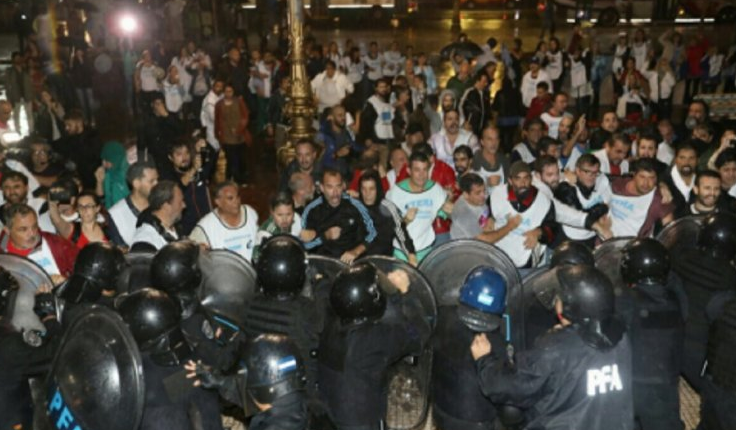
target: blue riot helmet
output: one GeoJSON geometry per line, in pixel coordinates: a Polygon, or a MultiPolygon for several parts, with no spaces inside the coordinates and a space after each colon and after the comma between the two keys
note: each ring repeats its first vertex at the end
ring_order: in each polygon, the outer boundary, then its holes
{"type": "Polygon", "coordinates": [[[459,292],[458,316],[463,323],[472,330],[476,332],[486,332],[496,330],[500,325],[506,304],[506,281],[500,274],[491,267],[479,266],[469,272],[459,292]]]}

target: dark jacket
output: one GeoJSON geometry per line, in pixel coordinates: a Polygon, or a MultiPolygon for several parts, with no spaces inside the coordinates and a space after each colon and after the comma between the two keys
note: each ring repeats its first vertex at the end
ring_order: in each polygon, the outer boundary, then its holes
{"type": "Polygon", "coordinates": [[[343,193],[340,203],[337,207],[333,207],[321,196],[312,201],[305,209],[302,216],[303,228],[316,231],[317,235],[315,239],[305,244],[305,248],[310,252],[340,258],[344,252],[348,251],[361,244],[368,246],[373,242],[376,236],[376,231],[371,218],[365,206],[359,201],[343,193]],[[340,237],[336,240],[329,240],[325,238],[325,232],[329,229],[336,226],[341,228],[340,237]]]}
{"type": "Polygon", "coordinates": [[[610,350],[596,349],[584,341],[577,326],[569,326],[549,333],[538,340],[534,348],[517,354],[515,367],[511,368],[504,366],[502,361],[490,354],[480,358],[477,363],[482,392],[494,402],[513,405],[527,410],[527,421],[525,429],[568,430],[572,428],[604,430],[629,430],[634,428],[632,394],[631,345],[626,332],[610,350]]]}

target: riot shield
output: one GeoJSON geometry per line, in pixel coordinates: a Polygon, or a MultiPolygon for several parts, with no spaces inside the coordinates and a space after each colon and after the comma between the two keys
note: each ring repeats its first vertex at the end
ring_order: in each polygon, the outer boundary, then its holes
{"type": "Polygon", "coordinates": [[[155,254],[148,252],[130,252],[125,255],[126,263],[118,278],[117,292],[119,294],[131,293],[141,289],[151,287],[150,270],[151,263],[155,254]]]}
{"type": "Polygon", "coordinates": [[[595,261],[595,267],[608,276],[612,283],[615,289],[620,289],[625,285],[620,272],[622,255],[622,251],[627,244],[635,238],[633,237],[621,237],[607,240],[602,243],[595,249],[593,253],[595,261]]]}
{"type": "Polygon", "coordinates": [[[694,215],[679,219],[667,225],[656,237],[666,248],[670,250],[671,255],[676,255],[685,250],[695,248],[697,243],[697,239],[704,217],[699,215],[694,215]]]}
{"type": "Polygon", "coordinates": [[[307,275],[307,280],[301,294],[306,297],[313,298],[315,295],[314,287],[321,285],[320,281],[324,279],[328,281],[326,285],[331,286],[333,281],[339,272],[348,267],[346,263],[334,258],[320,255],[310,254],[307,257],[308,262],[307,275]]]}
{"type": "Polygon", "coordinates": [[[61,430],[77,428],[83,430],[136,430],[140,422],[145,400],[144,380],[141,357],[135,341],[121,317],[112,310],[92,305],[83,305],[65,332],[53,361],[47,381],[47,412],[52,427],[61,430]]]}
{"type": "MultiPolygon", "coordinates": [[[[423,428],[426,422],[429,406],[429,385],[431,376],[432,354],[431,348],[427,345],[420,356],[397,362],[389,372],[389,389],[387,419],[387,427],[391,429],[406,430],[423,428]]],[[[369,256],[359,260],[374,264],[377,268],[387,274],[398,269],[404,270],[409,275],[410,283],[410,288],[418,297],[426,316],[433,328],[435,324],[437,315],[437,303],[428,279],[418,270],[405,262],[390,257],[378,256],[369,256]]],[[[384,318],[391,318],[392,309],[388,309],[384,318]]]]}
{"type": "Polygon", "coordinates": [[[53,284],[47,273],[38,265],[34,262],[26,258],[10,254],[0,254],[0,265],[7,270],[15,277],[19,284],[19,290],[16,298],[14,311],[11,320],[11,324],[17,329],[21,331],[34,330],[41,332],[46,332],[45,326],[41,322],[33,310],[35,302],[35,294],[38,287],[45,284],[51,288],[53,284]]]}
{"type": "Polygon", "coordinates": [[[514,345],[517,350],[526,350],[531,348],[537,339],[543,335],[558,322],[555,314],[551,307],[554,303],[554,294],[555,288],[558,283],[553,269],[545,267],[531,272],[524,277],[522,286],[517,290],[516,294],[509,296],[507,306],[508,312],[512,321],[523,321],[524,333],[514,345]]]}
{"type": "MultiPolygon", "coordinates": [[[[511,260],[503,251],[493,245],[481,241],[469,239],[463,239],[447,242],[432,250],[419,265],[419,270],[428,278],[433,289],[439,306],[454,306],[458,305],[459,291],[468,273],[478,266],[487,266],[493,268],[505,279],[507,286],[507,315],[523,315],[523,312],[511,312],[508,306],[519,306],[523,308],[522,296],[510,299],[519,295],[518,287],[522,284],[520,274],[511,260]]],[[[507,332],[515,346],[521,346],[524,342],[524,321],[511,319],[507,332]]]]}
{"type": "Polygon", "coordinates": [[[256,271],[249,262],[239,255],[231,251],[223,249],[219,249],[201,252],[199,256],[199,265],[202,272],[202,282],[200,286],[198,295],[201,303],[206,310],[224,317],[242,327],[245,304],[257,293],[256,271]]]}

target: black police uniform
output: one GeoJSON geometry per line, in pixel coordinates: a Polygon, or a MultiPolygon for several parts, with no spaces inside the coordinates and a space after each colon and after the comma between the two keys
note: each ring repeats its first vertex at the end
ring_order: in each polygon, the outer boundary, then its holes
{"type": "Polygon", "coordinates": [[[338,429],[369,430],[380,429],[387,410],[387,371],[391,365],[403,357],[419,353],[430,329],[428,322],[423,318],[419,299],[409,290],[405,295],[390,295],[386,315],[380,321],[357,324],[344,324],[335,318],[328,321],[321,337],[318,356],[319,368],[319,390],[338,429]]]}
{"type": "MultiPolygon", "coordinates": [[[[681,429],[678,383],[681,362],[684,328],[683,305],[672,287],[658,283],[638,283],[624,294],[629,300],[617,300],[617,310],[626,322],[631,339],[633,355],[634,407],[636,419],[643,430],[655,429],[670,430],[681,429]]],[[[676,276],[670,276],[670,284],[680,281],[676,276]]]]}
{"type": "Polygon", "coordinates": [[[180,366],[163,366],[154,362],[150,354],[142,353],[146,398],[140,430],[178,430],[185,429],[222,430],[218,398],[217,393],[199,388],[191,387],[191,381],[185,378],[184,369],[180,366]]]}
{"type": "Polygon", "coordinates": [[[514,405],[527,410],[527,429],[568,430],[572,428],[598,430],[628,430],[633,428],[632,380],[631,375],[631,348],[628,336],[625,332],[611,349],[597,349],[583,341],[580,327],[574,325],[552,331],[538,340],[534,349],[516,354],[516,367],[508,368],[493,353],[480,358],[477,363],[482,392],[495,402],[514,405]]]}
{"type": "MultiPolygon", "coordinates": [[[[285,299],[270,298],[260,294],[248,303],[244,313],[244,333],[247,338],[254,338],[263,333],[270,333],[286,335],[296,344],[302,357],[305,357],[305,362],[308,392],[312,393],[317,380],[317,366],[315,358],[317,349],[319,345],[319,337],[323,327],[324,310],[327,305],[324,294],[320,294],[318,299],[314,300],[301,296],[285,299]]],[[[316,290],[328,292],[330,286],[323,283],[316,290]]]]}
{"type": "Polygon", "coordinates": [[[723,307],[722,314],[716,318],[711,328],[708,343],[706,375],[702,383],[701,398],[701,417],[700,430],[728,430],[736,428],[736,300],[731,300],[723,307]]]}
{"type": "Polygon", "coordinates": [[[682,280],[688,302],[687,306],[682,363],[682,373],[696,390],[700,391],[702,380],[701,376],[703,368],[710,321],[707,316],[708,308],[713,307],[715,303],[722,302],[724,296],[728,296],[736,283],[736,269],[728,261],[708,255],[697,249],[690,249],[673,256],[674,261],[673,268],[682,280]]]}
{"type": "Polygon", "coordinates": [[[31,376],[38,375],[46,371],[58,346],[60,338],[61,327],[56,319],[45,321],[46,333],[43,337],[30,338],[28,334],[25,341],[23,334],[4,321],[0,320],[0,429],[10,429],[20,424],[24,430],[33,428],[33,404],[27,378],[31,376]],[[37,346],[31,346],[36,342],[42,342],[37,346]]]}
{"type": "MultiPolygon", "coordinates": [[[[470,352],[470,347],[476,334],[472,331],[458,318],[456,305],[439,307],[437,327],[432,340],[433,351],[432,382],[433,416],[436,426],[443,430],[491,430],[496,428],[496,410],[494,405],[482,392],[479,384],[475,362],[470,352]]],[[[493,345],[503,345],[503,339],[498,331],[486,333],[493,345]]],[[[492,352],[498,360],[504,358],[498,354],[505,354],[505,350],[499,347],[492,352]]]]}

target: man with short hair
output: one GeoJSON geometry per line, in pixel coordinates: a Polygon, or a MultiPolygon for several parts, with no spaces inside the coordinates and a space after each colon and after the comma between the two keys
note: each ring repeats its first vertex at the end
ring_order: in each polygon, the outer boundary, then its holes
{"type": "Polygon", "coordinates": [[[706,170],[698,173],[695,179],[692,191],[693,198],[685,206],[676,208],[675,215],[676,219],[691,215],[705,215],[717,211],[729,211],[733,212],[733,207],[729,207],[727,201],[720,198],[722,193],[721,186],[721,179],[719,174],[711,170],[706,170]]]}
{"type": "MultiPolygon", "coordinates": [[[[448,164],[436,158],[431,146],[425,143],[415,145],[413,153],[421,153],[426,156],[430,163],[429,172],[429,178],[440,186],[454,200],[459,194],[455,172],[448,164]]],[[[436,246],[450,240],[450,227],[451,221],[449,217],[435,217],[433,227],[435,235],[434,244],[436,246]]],[[[396,184],[410,177],[410,170],[408,164],[397,174],[396,184]]]]}
{"type": "Polygon", "coordinates": [[[534,57],[530,60],[529,69],[523,77],[520,90],[522,95],[522,102],[525,107],[529,108],[533,99],[537,93],[537,84],[541,82],[546,82],[550,91],[554,91],[555,90],[548,74],[543,70],[541,68],[540,62],[538,57],[534,57]]]}
{"type": "MultiPolygon", "coordinates": [[[[420,261],[430,252],[436,237],[433,225],[436,218],[448,218],[452,211],[452,202],[448,200],[448,195],[441,185],[430,179],[431,160],[425,152],[416,150],[409,158],[409,175],[407,179],[399,180],[396,185],[389,190],[386,197],[397,206],[407,225],[407,230],[415,246],[417,260],[420,261]]],[[[397,240],[394,244],[394,256],[407,262],[409,257],[402,252],[397,240]]]]}
{"type": "Polygon", "coordinates": [[[674,127],[669,119],[663,119],[658,122],[657,130],[662,140],[658,144],[656,158],[663,163],[669,166],[674,158],[674,150],[676,143],[676,136],[674,127]]]}
{"type": "Polygon", "coordinates": [[[432,146],[435,157],[454,168],[453,153],[454,149],[462,145],[469,146],[471,150],[476,151],[479,147],[477,137],[471,132],[466,130],[460,126],[460,113],[454,108],[445,112],[442,130],[430,137],[428,143],[432,146]]]}
{"type": "Polygon", "coordinates": [[[347,116],[345,107],[341,105],[336,105],[325,110],[326,118],[322,123],[319,132],[314,140],[324,147],[321,163],[323,168],[331,168],[340,171],[343,176],[347,178],[350,168],[349,162],[351,154],[357,153],[358,148],[351,133],[347,130],[346,121],[347,116]]]}
{"type": "Polygon", "coordinates": [[[279,191],[287,191],[289,188],[289,181],[294,173],[299,172],[307,174],[311,176],[315,185],[319,185],[322,178],[322,171],[321,164],[317,162],[317,146],[312,140],[306,139],[299,139],[294,146],[295,153],[295,157],[283,171],[281,175],[279,191]]]}
{"type": "Polygon", "coordinates": [[[605,174],[613,177],[625,175],[629,172],[629,165],[627,158],[631,147],[631,143],[623,134],[613,134],[605,143],[603,148],[592,153],[600,160],[601,172],[605,174]]]}
{"type": "Polygon", "coordinates": [[[184,123],[174,114],[169,112],[166,107],[164,97],[160,92],[152,96],[151,107],[152,115],[145,117],[143,129],[141,136],[137,143],[137,149],[139,153],[139,159],[148,159],[152,158],[157,167],[160,172],[164,171],[167,161],[167,151],[172,142],[180,138],[184,132],[184,123]]]}
{"type": "Polygon", "coordinates": [[[109,216],[108,235],[110,240],[118,246],[128,247],[132,244],[132,240],[136,229],[138,217],[149,205],[149,196],[152,189],[158,182],[158,173],[154,164],[149,161],[138,161],[129,167],[126,173],[126,181],[131,189],[131,193],[111,207],[108,212],[109,216]]]}
{"type": "Polygon", "coordinates": [[[501,141],[499,131],[496,127],[488,125],[482,132],[480,141],[481,149],[475,152],[471,167],[473,172],[482,177],[486,184],[487,192],[489,195],[494,187],[504,184],[508,175],[509,164],[509,160],[505,153],[500,149],[501,141]]]}
{"type": "Polygon", "coordinates": [[[557,139],[559,136],[559,129],[561,121],[565,117],[572,117],[566,110],[568,105],[568,95],[562,91],[557,93],[552,96],[552,103],[548,110],[540,115],[540,119],[547,125],[547,135],[552,138],[557,139]]]}
{"type": "Polygon", "coordinates": [[[453,162],[455,169],[456,175],[458,179],[470,171],[469,169],[473,159],[473,153],[469,146],[461,145],[463,146],[456,147],[453,153],[453,162]]]}
{"type": "Polygon", "coordinates": [[[208,144],[218,152],[220,149],[220,145],[215,133],[215,108],[218,102],[224,98],[224,94],[225,82],[220,78],[215,78],[212,83],[212,87],[203,100],[200,115],[200,120],[202,127],[206,128],[206,139],[208,144]]]}
{"type": "Polygon", "coordinates": [[[695,183],[698,158],[696,148],[686,140],[677,146],[673,165],[660,180],[669,189],[676,212],[686,210],[691,200],[691,194],[695,183]]]}
{"type": "Polygon", "coordinates": [[[207,245],[211,249],[226,249],[238,254],[250,262],[256,242],[256,236],[258,228],[258,215],[252,207],[242,203],[239,193],[240,188],[238,184],[232,181],[227,181],[217,185],[213,193],[215,206],[212,212],[206,215],[197,223],[189,237],[193,241],[207,245]]]}
{"type": "Polygon", "coordinates": [[[311,82],[311,87],[318,105],[318,115],[326,109],[341,104],[348,95],[352,94],[354,90],[353,83],[349,80],[345,74],[338,70],[334,61],[328,59],[325,63],[325,67],[324,71],[318,74],[311,82]]]}
{"type": "Polygon", "coordinates": [[[216,159],[212,157],[204,158],[207,154],[207,143],[203,137],[187,137],[175,141],[169,146],[168,157],[166,168],[160,170],[161,179],[175,181],[180,187],[185,199],[186,207],[182,215],[180,227],[182,235],[188,235],[200,219],[205,215],[211,212],[212,208],[209,190],[209,179],[216,164],[216,159]]]}
{"type": "Polygon", "coordinates": [[[545,124],[539,119],[533,119],[524,123],[523,141],[514,146],[511,155],[511,163],[520,160],[528,164],[532,164],[538,155],[538,143],[545,133],[545,124]]]}
{"type": "Polygon", "coordinates": [[[452,223],[450,234],[452,239],[478,239],[483,240],[482,235],[484,228],[487,224],[489,212],[486,202],[487,196],[485,183],[482,177],[474,173],[470,172],[460,178],[459,182],[462,193],[460,197],[455,202],[452,213],[452,223]]]}
{"type": "Polygon", "coordinates": [[[304,210],[302,220],[303,231],[302,236],[305,242],[305,247],[308,251],[337,258],[349,264],[362,255],[376,236],[376,231],[367,209],[361,202],[349,196],[345,191],[345,182],[340,172],[329,169],[325,169],[320,186],[322,195],[311,202],[304,210]]]}
{"type": "Polygon", "coordinates": [[[497,236],[492,241],[509,256],[517,268],[524,269],[533,268],[542,263],[546,249],[546,244],[550,244],[554,241],[556,229],[555,208],[549,198],[532,185],[532,171],[528,164],[520,160],[513,163],[510,168],[510,174],[507,186],[495,188],[490,196],[491,224],[487,229],[497,236]]]}
{"type": "Polygon", "coordinates": [[[13,204],[26,204],[33,208],[38,215],[41,212],[45,202],[43,199],[33,197],[29,192],[28,183],[28,177],[22,173],[12,170],[8,170],[3,173],[0,185],[4,202],[0,207],[0,226],[6,223],[4,209],[13,204]]]}
{"type": "Polygon", "coordinates": [[[82,112],[76,109],[67,113],[64,120],[66,134],[61,138],[52,143],[52,148],[66,160],[74,165],[73,169],[79,173],[84,189],[94,189],[96,185],[96,181],[95,172],[101,164],[101,152],[102,146],[96,131],[85,126],[82,112]]]}
{"type": "Polygon", "coordinates": [[[385,78],[381,78],[376,81],[374,94],[367,100],[360,117],[360,128],[357,141],[364,143],[367,148],[371,148],[374,144],[381,154],[381,159],[384,163],[388,156],[388,145],[394,141],[393,122],[395,114],[394,109],[390,102],[391,85],[389,80],[385,78]]]}
{"type": "Polygon", "coordinates": [[[490,119],[491,109],[490,94],[488,90],[489,83],[489,79],[487,75],[481,71],[476,74],[473,85],[465,91],[460,100],[459,107],[462,118],[469,124],[471,129],[475,136],[480,136],[483,129],[490,119]]]}
{"type": "Polygon", "coordinates": [[[652,160],[657,171],[658,177],[663,177],[669,166],[657,158],[658,150],[658,146],[659,146],[657,137],[651,134],[643,134],[637,139],[635,151],[636,159],[646,158],[652,160]]]}
{"type": "Polygon", "coordinates": [[[732,197],[736,198],[736,147],[734,147],[721,152],[716,159],[714,165],[720,174],[722,183],[721,185],[724,192],[732,197]]]}
{"type": "Polygon", "coordinates": [[[136,232],[131,240],[131,251],[157,251],[169,243],[179,240],[180,236],[177,228],[183,211],[186,206],[183,193],[176,182],[168,180],[162,180],[152,189],[149,198],[149,207],[139,215],[136,232]]]}
{"type": "Polygon", "coordinates": [[[614,237],[625,237],[629,236],[646,237],[652,236],[656,226],[664,226],[673,220],[674,205],[663,203],[661,194],[657,186],[658,182],[657,174],[653,163],[648,159],[640,159],[635,162],[632,168],[633,177],[620,177],[612,179],[611,184],[612,193],[610,207],[611,230],[614,237]]]}
{"type": "Polygon", "coordinates": [[[24,203],[18,203],[7,206],[4,211],[7,222],[0,236],[0,251],[6,253],[28,258],[42,268],[51,278],[54,284],[58,285],[72,274],[78,250],[74,244],[58,235],[40,231],[38,224],[38,217],[34,209],[24,203]]]}
{"type": "Polygon", "coordinates": [[[311,175],[301,172],[296,172],[291,175],[289,182],[289,190],[293,198],[294,209],[298,215],[302,215],[305,208],[315,197],[315,184],[311,175]]]}
{"type": "Polygon", "coordinates": [[[608,142],[613,134],[618,132],[620,124],[617,114],[614,110],[609,110],[604,112],[601,118],[600,128],[594,132],[592,134],[590,138],[590,149],[595,151],[602,149],[604,145],[608,142]]]}
{"type": "MultiPolygon", "coordinates": [[[[600,160],[592,154],[583,154],[576,162],[574,182],[562,182],[555,192],[555,197],[561,202],[569,206],[586,213],[602,211],[598,219],[607,213],[611,197],[610,184],[606,176],[601,174],[600,167],[600,160]]],[[[593,223],[580,226],[563,225],[563,234],[572,241],[579,241],[594,246],[598,229],[592,228],[597,220],[593,223]]]]}

